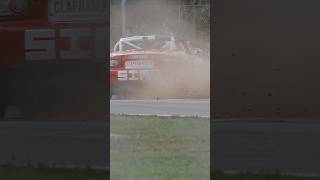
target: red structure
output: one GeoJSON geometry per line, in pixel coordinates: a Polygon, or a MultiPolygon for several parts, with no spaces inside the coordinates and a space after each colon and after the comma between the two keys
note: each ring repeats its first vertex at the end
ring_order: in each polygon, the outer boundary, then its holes
{"type": "Polygon", "coordinates": [[[93,93],[99,87],[104,90],[97,81],[103,80],[101,74],[105,74],[105,68],[108,30],[107,29],[109,4],[104,0],[97,0],[85,2],[81,1],[43,0],[12,0],[8,1],[0,0],[0,70],[1,74],[0,91],[0,115],[4,114],[5,110],[8,105],[16,105],[22,107],[26,116],[34,117],[42,114],[41,117],[51,117],[63,111],[76,112],[80,115],[82,108],[82,112],[95,114],[97,107],[88,107],[89,100],[93,106],[99,98],[89,97],[90,95],[99,93],[93,93]]]}

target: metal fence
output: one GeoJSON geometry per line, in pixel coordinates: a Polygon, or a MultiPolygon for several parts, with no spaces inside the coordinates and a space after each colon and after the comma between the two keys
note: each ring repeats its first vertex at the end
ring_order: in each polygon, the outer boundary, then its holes
{"type": "Polygon", "coordinates": [[[209,29],[210,27],[210,6],[209,4],[207,5],[186,5],[180,6],[180,10],[181,16],[180,18],[182,22],[188,22],[193,24],[196,29],[209,29]]]}

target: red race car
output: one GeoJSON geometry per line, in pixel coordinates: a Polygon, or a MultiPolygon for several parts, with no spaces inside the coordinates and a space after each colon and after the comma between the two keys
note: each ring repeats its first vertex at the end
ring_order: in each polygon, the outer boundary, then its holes
{"type": "Polygon", "coordinates": [[[192,48],[189,43],[179,38],[172,36],[132,36],[134,37],[121,38],[115,45],[113,51],[110,55],[110,72],[111,94],[121,98],[139,97],[158,98],[175,98],[198,97],[209,97],[209,62],[196,56],[200,49],[192,48]]]}

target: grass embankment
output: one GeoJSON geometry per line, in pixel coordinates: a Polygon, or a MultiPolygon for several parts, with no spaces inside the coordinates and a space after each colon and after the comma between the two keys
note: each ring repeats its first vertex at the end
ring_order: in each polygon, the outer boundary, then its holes
{"type": "Polygon", "coordinates": [[[208,180],[210,176],[210,134],[209,119],[199,118],[158,117],[125,116],[115,115],[111,115],[111,180],[166,180],[170,179],[179,180],[208,180]]]}

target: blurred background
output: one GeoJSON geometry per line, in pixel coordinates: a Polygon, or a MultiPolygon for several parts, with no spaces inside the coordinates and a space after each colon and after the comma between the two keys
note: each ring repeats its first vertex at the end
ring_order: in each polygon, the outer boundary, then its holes
{"type": "MultiPolygon", "coordinates": [[[[150,33],[157,35],[170,35],[170,33],[183,38],[188,37],[196,46],[204,49],[208,49],[210,42],[210,7],[209,0],[161,0],[163,1],[155,0],[127,0],[125,12],[126,14],[126,35],[130,36],[135,35],[150,35],[150,33]]],[[[117,0],[110,0],[110,46],[111,48],[122,35],[122,20],[121,1],[117,0]]]]}

